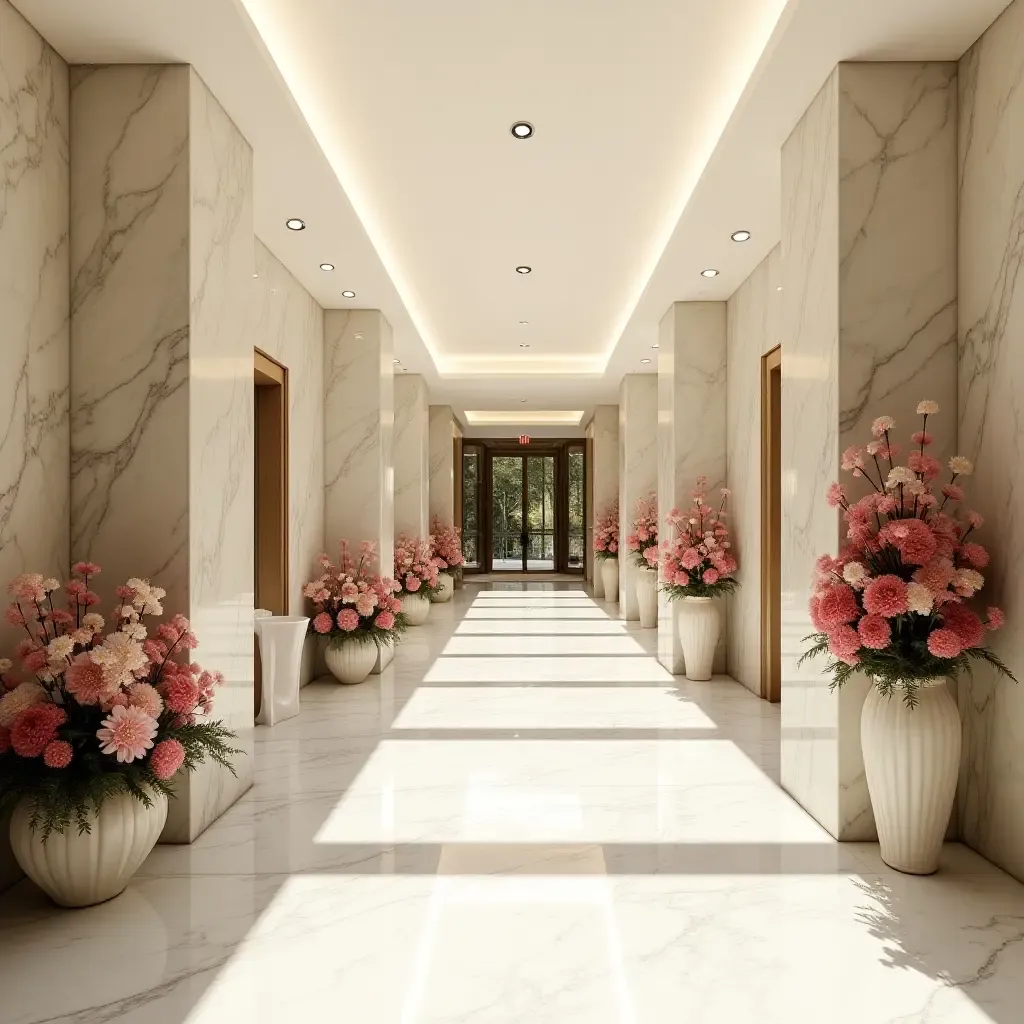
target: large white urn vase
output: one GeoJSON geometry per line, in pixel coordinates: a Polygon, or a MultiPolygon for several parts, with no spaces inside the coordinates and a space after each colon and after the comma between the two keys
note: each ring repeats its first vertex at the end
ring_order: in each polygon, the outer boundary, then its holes
{"type": "Polygon", "coordinates": [[[712,677],[714,658],[720,632],[720,613],[711,597],[687,597],[682,598],[682,605],[678,613],[678,630],[683,653],[686,678],[692,681],[707,681],[712,677]]]}
{"type": "Polygon", "coordinates": [[[324,653],[325,662],[330,672],[338,682],[347,685],[354,685],[362,682],[369,676],[377,661],[378,653],[377,645],[373,641],[349,639],[338,642],[329,643],[324,653]]]}
{"type": "Polygon", "coordinates": [[[636,571],[636,588],[641,626],[643,628],[656,628],[658,620],[658,593],[657,586],[658,574],[657,569],[640,567],[636,571]]]}
{"type": "Polygon", "coordinates": [[[606,558],[601,561],[600,565],[604,595],[604,601],[609,602],[617,602],[619,597],[619,567],[617,558],[606,558]]]}
{"type": "Polygon", "coordinates": [[[452,575],[448,572],[441,571],[438,575],[438,586],[435,592],[431,596],[431,600],[435,603],[448,603],[452,598],[455,587],[455,581],[452,575]]]}
{"type": "Polygon", "coordinates": [[[430,611],[430,599],[422,592],[411,593],[405,592],[400,595],[402,610],[410,626],[421,626],[426,622],[430,611]]]}

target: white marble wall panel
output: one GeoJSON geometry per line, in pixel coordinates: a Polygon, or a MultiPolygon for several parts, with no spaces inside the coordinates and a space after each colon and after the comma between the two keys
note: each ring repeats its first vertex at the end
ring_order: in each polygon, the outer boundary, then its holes
{"type": "Polygon", "coordinates": [[[394,466],[393,457],[394,401],[393,346],[391,325],[378,310],[326,310],[324,315],[325,417],[325,525],[328,548],[332,550],[345,538],[356,544],[366,539],[377,543],[381,567],[386,574],[393,570],[394,518],[394,466]]]}
{"type": "MultiPolygon", "coordinates": [[[[659,332],[658,395],[657,485],[661,539],[670,537],[665,518],[673,507],[685,508],[690,502],[698,476],[707,476],[709,489],[726,486],[726,372],[727,314],[725,302],[682,302],[673,304],[662,319],[659,332]]],[[[659,592],[658,656],[662,664],[675,675],[685,671],[676,623],[679,607],[659,592]]],[[[721,601],[722,629],[714,666],[716,672],[725,672],[728,630],[728,606],[721,601]]]]}
{"type": "Polygon", "coordinates": [[[729,504],[734,552],[742,567],[741,585],[729,600],[729,629],[727,643],[727,672],[755,693],[760,694],[761,650],[761,376],[762,356],[781,343],[780,249],[776,247],[727,302],[727,480],[732,493],[729,504]]]}
{"type": "Polygon", "coordinates": [[[626,552],[626,538],[630,532],[638,501],[656,495],[658,478],[657,437],[658,409],[658,374],[643,374],[627,374],[621,381],[619,399],[619,520],[620,544],[619,571],[619,615],[626,620],[640,620],[636,587],[636,572],[626,552]]]}
{"type": "Polygon", "coordinates": [[[420,374],[403,373],[394,378],[394,474],[395,484],[394,511],[396,535],[407,534],[423,538],[429,535],[430,434],[429,427],[429,403],[425,381],[420,374]]]}
{"type": "Polygon", "coordinates": [[[444,524],[462,525],[455,522],[455,464],[454,460],[455,440],[459,433],[458,423],[450,406],[430,405],[429,410],[429,509],[430,520],[437,518],[444,524]]]}
{"type": "MultiPolygon", "coordinates": [[[[587,543],[592,556],[593,526],[596,518],[610,508],[619,495],[619,411],[617,405],[597,405],[589,428],[592,432],[592,499],[589,515],[587,543]]],[[[603,581],[599,568],[595,569],[592,564],[594,595],[599,598],[604,596],[603,581]]]]}
{"type": "MultiPolygon", "coordinates": [[[[0,1],[0,219],[0,587],[22,571],[37,571],[62,578],[67,571],[69,543],[69,108],[68,67],[9,3],[0,1]]],[[[19,876],[7,843],[6,821],[0,820],[0,890],[19,876]]],[[[0,656],[8,655],[15,636],[13,628],[2,622],[0,626],[0,656]]]]}
{"type": "MultiPolygon", "coordinates": [[[[1024,412],[1024,282],[1020,272],[1024,258],[1024,99],[1024,2],[1012,4],[960,62],[959,375],[960,447],[976,464],[975,476],[967,481],[968,501],[988,519],[979,536],[992,552],[985,601],[1005,608],[1009,626],[992,637],[994,648],[1020,679],[1024,679],[1024,455],[1021,420],[1024,412]]],[[[961,832],[964,840],[1018,878],[1024,877],[1024,689],[981,668],[960,684],[960,705],[964,728],[964,755],[960,800],[961,832]]]]}
{"type": "MultiPolygon", "coordinates": [[[[832,74],[783,148],[783,425],[783,618],[782,783],[833,835],[847,840],[872,839],[874,830],[860,750],[859,719],[866,683],[863,679],[834,696],[819,662],[797,666],[810,623],[806,611],[814,560],[822,553],[836,554],[840,541],[839,517],[823,503],[826,486],[839,478],[839,452],[850,444],[867,440],[872,419],[883,412],[896,416],[899,434],[913,430],[915,404],[922,398],[936,399],[945,411],[955,408],[956,240],[956,66],[950,63],[842,64],[832,74]]],[[[934,421],[938,455],[947,455],[955,445],[955,417],[943,414],[934,421]]]]}

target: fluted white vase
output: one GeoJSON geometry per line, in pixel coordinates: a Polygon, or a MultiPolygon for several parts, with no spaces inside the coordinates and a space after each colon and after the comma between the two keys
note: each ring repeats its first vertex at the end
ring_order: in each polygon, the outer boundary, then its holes
{"type": "Polygon", "coordinates": [[[720,632],[720,613],[711,597],[684,597],[678,616],[678,628],[683,654],[686,679],[693,681],[708,681],[712,677],[714,657],[720,632]]]}
{"type": "Polygon", "coordinates": [[[879,837],[882,861],[897,870],[913,874],[931,874],[937,870],[943,841],[949,824],[959,771],[962,736],[959,712],[943,677],[920,681],[916,708],[906,706],[901,690],[886,698],[873,685],[865,698],[861,718],[861,741],[868,788],[879,837]]]}
{"type": "Polygon", "coordinates": [[[641,626],[643,628],[653,628],[657,626],[658,618],[658,611],[657,570],[653,568],[637,568],[636,573],[636,588],[641,626]]]}
{"type": "Polygon", "coordinates": [[[75,821],[62,833],[53,832],[45,840],[31,828],[32,804],[27,800],[20,801],[12,815],[10,829],[11,846],[16,859],[27,876],[58,904],[65,907],[84,907],[104,902],[122,893],[158,840],[167,818],[167,797],[153,792],[150,808],[129,794],[119,793],[105,800],[98,811],[89,811],[90,831],[81,834],[75,821]]]}
{"type": "Polygon", "coordinates": [[[618,560],[614,558],[604,558],[600,563],[605,602],[617,602],[619,598],[619,573],[618,560]]]}
{"type": "Polygon", "coordinates": [[[329,643],[324,654],[326,666],[337,681],[346,685],[354,685],[362,682],[368,677],[377,661],[378,651],[377,645],[371,641],[349,639],[336,643],[329,643]]]}
{"type": "Polygon", "coordinates": [[[406,617],[409,626],[420,626],[424,624],[429,616],[430,606],[430,599],[422,592],[404,593],[400,596],[402,607],[402,612],[406,617]]]}
{"type": "Polygon", "coordinates": [[[451,574],[447,572],[440,572],[438,575],[438,586],[436,591],[432,594],[431,599],[434,603],[448,603],[452,598],[455,587],[455,581],[451,574]]]}

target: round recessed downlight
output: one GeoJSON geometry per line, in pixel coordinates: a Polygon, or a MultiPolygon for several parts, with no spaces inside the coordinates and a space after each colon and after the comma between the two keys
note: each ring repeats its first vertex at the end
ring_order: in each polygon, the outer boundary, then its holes
{"type": "Polygon", "coordinates": [[[324,262],[319,265],[321,270],[326,272],[330,272],[335,270],[335,266],[333,264],[324,262]]]}
{"type": "Polygon", "coordinates": [[[530,347],[529,343],[520,343],[519,347],[522,349],[526,349],[530,348],[530,347]]]}
{"type": "Polygon", "coordinates": [[[523,140],[530,138],[534,133],[534,128],[531,123],[524,121],[518,121],[513,124],[510,129],[511,133],[516,139],[523,140]]]}
{"type": "Polygon", "coordinates": [[[393,361],[394,364],[398,364],[402,361],[398,358],[394,358],[393,361]]]}
{"type": "Polygon", "coordinates": [[[739,230],[731,233],[731,239],[735,242],[744,242],[749,240],[752,236],[750,231],[746,230],[739,230]]]}
{"type": "Polygon", "coordinates": [[[651,363],[651,359],[647,358],[644,358],[640,360],[641,364],[649,364],[651,363]]]}
{"type": "Polygon", "coordinates": [[[520,265],[515,268],[517,273],[522,275],[526,275],[532,273],[532,268],[528,266],[524,265],[520,265]]]}
{"type": "Polygon", "coordinates": [[[660,343],[656,343],[652,344],[651,348],[656,350],[660,348],[660,343]]]}
{"type": "Polygon", "coordinates": [[[304,221],[298,218],[290,218],[285,222],[287,228],[293,231],[300,231],[305,229],[306,225],[304,221]]]}
{"type": "Polygon", "coordinates": [[[716,269],[707,268],[701,272],[701,276],[707,278],[713,278],[719,275],[719,271],[716,269]]]}
{"type": "Polygon", "coordinates": [[[524,320],[520,320],[519,323],[521,325],[528,325],[530,321],[524,320]]]}
{"type": "Polygon", "coordinates": [[[354,298],[356,294],[354,291],[348,290],[344,290],[341,295],[346,298],[354,298]]]}

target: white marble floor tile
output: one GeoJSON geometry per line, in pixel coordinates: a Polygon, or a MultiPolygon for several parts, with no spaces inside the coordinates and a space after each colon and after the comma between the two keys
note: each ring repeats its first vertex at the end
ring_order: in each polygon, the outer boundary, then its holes
{"type": "Polygon", "coordinates": [[[0,1019],[5,1024],[294,1024],[334,1020],[355,1024],[776,1024],[1019,1024],[1024,969],[1024,887],[963,846],[947,845],[940,875],[913,879],[886,868],[873,844],[837,844],[777,786],[779,712],[728,679],[695,684],[669,677],[653,659],[654,633],[613,619],[616,608],[589,601],[578,586],[507,584],[488,590],[468,586],[410,635],[391,668],[356,688],[320,681],[303,690],[300,717],[256,733],[255,786],[193,845],[157,848],[125,895],[79,913],[56,910],[27,882],[0,897],[0,1019]]]}

